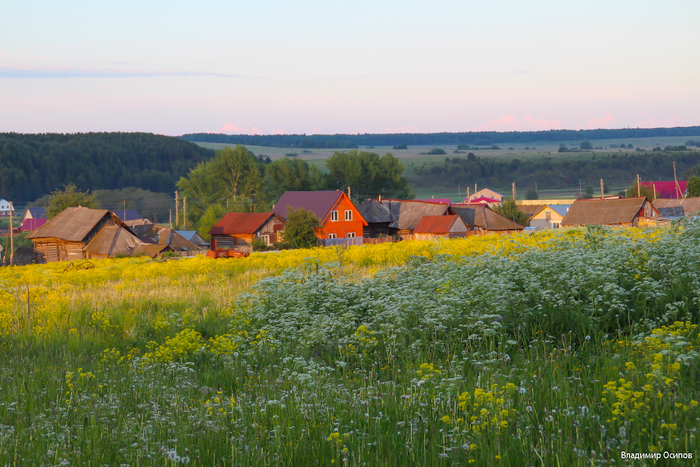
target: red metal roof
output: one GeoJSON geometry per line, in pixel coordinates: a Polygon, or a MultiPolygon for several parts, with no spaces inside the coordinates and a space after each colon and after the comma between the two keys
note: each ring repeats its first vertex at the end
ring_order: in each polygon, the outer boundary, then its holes
{"type": "Polygon", "coordinates": [[[21,226],[20,229],[21,232],[33,231],[44,225],[49,219],[43,218],[29,218],[24,221],[21,226]]]}
{"type": "Polygon", "coordinates": [[[488,197],[483,196],[481,197],[475,198],[470,201],[466,201],[465,205],[466,204],[473,204],[494,203],[500,203],[500,201],[496,199],[488,197]]]}
{"type": "Polygon", "coordinates": [[[437,216],[423,216],[414,230],[414,233],[425,233],[444,234],[449,232],[455,222],[457,222],[460,217],[456,215],[439,215],[437,216]]]}
{"type": "Polygon", "coordinates": [[[687,186],[688,181],[679,181],[678,183],[680,190],[680,196],[678,195],[676,187],[676,183],[673,181],[655,181],[653,182],[642,182],[641,185],[647,186],[653,189],[655,189],[657,197],[662,198],[673,199],[677,199],[682,198],[687,186]]]}
{"type": "Polygon", "coordinates": [[[287,191],[282,196],[272,211],[286,220],[288,215],[288,206],[295,210],[301,208],[313,212],[322,222],[329,213],[338,200],[344,193],[341,191],[287,191]]]}
{"type": "Polygon", "coordinates": [[[217,235],[253,234],[267,222],[270,218],[276,214],[272,212],[260,213],[240,213],[235,212],[227,213],[209,232],[211,235],[217,235]]]}

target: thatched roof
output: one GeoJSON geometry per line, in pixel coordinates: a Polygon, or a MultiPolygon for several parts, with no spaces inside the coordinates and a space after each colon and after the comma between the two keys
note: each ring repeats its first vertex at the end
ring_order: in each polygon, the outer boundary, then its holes
{"type": "Polygon", "coordinates": [[[100,222],[107,217],[117,224],[124,225],[114,214],[107,210],[84,208],[86,207],[70,207],[63,211],[26,237],[31,239],[46,238],[57,238],[65,241],[74,242],[82,242],[100,222]]]}
{"type": "Polygon", "coordinates": [[[452,208],[457,215],[459,215],[467,226],[475,226],[484,230],[495,231],[524,230],[523,226],[497,213],[487,206],[483,205],[463,205],[452,205],[452,208]]]}
{"type": "Polygon", "coordinates": [[[648,201],[646,197],[640,197],[615,199],[585,199],[575,201],[561,222],[561,226],[587,225],[591,224],[604,225],[611,225],[628,224],[633,223],[635,219],[648,201]]]}

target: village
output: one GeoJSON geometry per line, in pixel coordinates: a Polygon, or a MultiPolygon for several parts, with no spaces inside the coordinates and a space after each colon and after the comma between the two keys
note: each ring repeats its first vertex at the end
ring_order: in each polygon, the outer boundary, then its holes
{"type": "MultiPolygon", "coordinates": [[[[319,221],[314,233],[320,246],[345,246],[441,238],[458,238],[472,235],[507,234],[536,230],[598,225],[614,227],[641,227],[658,225],[700,211],[700,198],[684,198],[686,182],[642,182],[653,191],[655,198],[651,200],[645,196],[626,198],[618,195],[579,199],[516,200],[517,209],[525,215],[527,222],[519,223],[495,211],[508,199],[503,195],[487,188],[478,191],[456,204],[449,199],[404,200],[396,199],[370,199],[356,206],[345,191],[286,191],[270,212],[230,212],[220,219],[208,233],[157,224],[143,217],[135,210],[109,210],[80,207],[69,207],[49,221],[45,208],[28,207],[8,236],[5,249],[0,243],[3,265],[13,265],[135,256],[166,257],[175,258],[205,255],[213,258],[246,257],[255,250],[254,243],[272,251],[284,238],[285,227],[291,212],[301,209],[311,212],[319,221]],[[12,234],[28,233],[26,237],[32,241],[33,247],[12,248],[12,234]]],[[[0,203],[0,216],[14,217],[12,203],[3,199],[0,203]]]]}

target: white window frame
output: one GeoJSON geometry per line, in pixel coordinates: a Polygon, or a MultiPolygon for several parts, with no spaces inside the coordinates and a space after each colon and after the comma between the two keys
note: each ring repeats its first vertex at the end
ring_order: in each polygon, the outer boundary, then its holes
{"type": "Polygon", "coordinates": [[[354,238],[356,237],[356,233],[354,232],[348,232],[347,237],[350,238],[354,238]]]}
{"type": "Polygon", "coordinates": [[[345,219],[345,221],[352,221],[353,219],[352,210],[345,210],[345,215],[344,213],[345,219]]]}
{"type": "Polygon", "coordinates": [[[333,222],[337,222],[339,218],[337,209],[330,212],[330,220],[333,222]]]}
{"type": "Polygon", "coordinates": [[[328,239],[335,239],[337,238],[337,234],[333,233],[329,233],[328,235],[328,239]]]}
{"type": "Polygon", "coordinates": [[[266,244],[266,245],[270,245],[270,236],[266,234],[264,235],[260,235],[260,240],[266,244]]]}

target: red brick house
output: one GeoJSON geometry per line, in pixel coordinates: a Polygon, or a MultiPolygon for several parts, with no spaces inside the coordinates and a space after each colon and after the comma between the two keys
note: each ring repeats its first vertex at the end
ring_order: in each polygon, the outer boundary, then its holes
{"type": "Polygon", "coordinates": [[[289,191],[284,193],[272,211],[286,220],[289,214],[293,211],[300,208],[307,210],[315,214],[321,220],[321,226],[316,230],[316,234],[325,246],[340,244],[362,244],[363,232],[364,227],[368,225],[365,219],[343,191],[289,191]]]}

